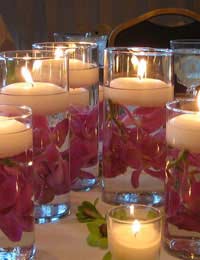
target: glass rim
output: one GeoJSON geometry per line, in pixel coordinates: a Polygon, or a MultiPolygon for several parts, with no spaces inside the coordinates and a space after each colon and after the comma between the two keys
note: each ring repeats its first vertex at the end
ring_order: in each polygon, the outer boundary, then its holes
{"type": "Polygon", "coordinates": [[[132,54],[136,56],[172,56],[173,53],[171,49],[167,48],[161,48],[143,47],[138,47],[135,46],[131,47],[109,47],[105,49],[105,52],[110,54],[114,53],[119,54],[121,53],[126,54],[132,54]]]}
{"type": "Polygon", "coordinates": [[[184,39],[185,38],[181,39],[170,40],[170,44],[189,44],[187,45],[199,43],[200,45],[200,38],[198,39],[199,38],[184,39]]]}
{"type": "MultiPolygon", "coordinates": [[[[24,119],[29,117],[32,116],[32,111],[31,107],[30,107],[26,105],[22,105],[6,104],[0,104],[0,110],[1,112],[1,108],[6,107],[4,108],[8,107],[17,109],[22,110],[22,114],[21,115],[11,116],[6,116],[6,121],[7,120],[17,119],[22,118],[24,119]]],[[[5,120],[4,118],[3,120],[0,116],[0,122],[4,120],[5,120]]]]}
{"type": "MultiPolygon", "coordinates": [[[[46,50],[44,49],[28,49],[26,50],[16,50],[6,51],[0,52],[0,57],[4,59],[8,59],[11,58],[16,60],[21,59],[27,60],[41,59],[50,58],[52,54],[53,59],[54,57],[55,59],[55,52],[51,49],[46,50]],[[24,54],[31,54],[31,56],[24,56],[24,54]],[[44,56],[39,56],[39,54],[44,54],[44,56]],[[16,54],[21,55],[19,56],[15,56],[16,54]],[[32,55],[36,54],[35,55],[35,56],[32,55]]],[[[63,54],[63,57],[68,55],[67,54],[66,52],[64,56],[63,54]]]]}
{"type": "Polygon", "coordinates": [[[183,102],[183,101],[188,103],[190,102],[194,102],[195,100],[195,98],[186,98],[184,99],[177,99],[166,103],[166,106],[167,110],[172,111],[179,113],[183,112],[181,113],[194,114],[199,113],[200,111],[193,111],[185,109],[175,108],[177,107],[173,107],[171,106],[182,102],[183,102]]]}
{"type": "Polygon", "coordinates": [[[151,209],[155,212],[157,212],[158,216],[155,217],[148,220],[143,220],[136,218],[135,220],[138,220],[140,223],[144,224],[148,224],[153,223],[159,221],[163,218],[163,213],[157,208],[149,205],[137,204],[127,204],[129,205],[124,205],[116,206],[108,210],[106,217],[107,219],[110,218],[116,222],[123,224],[130,224],[134,221],[134,219],[130,220],[121,220],[115,217],[111,216],[111,213],[115,211],[117,209],[130,208],[132,205],[137,208],[143,208],[143,209],[147,208],[151,209]]]}
{"type": "Polygon", "coordinates": [[[89,49],[89,48],[93,49],[97,48],[97,44],[95,42],[85,41],[65,41],[51,42],[45,41],[47,42],[37,42],[32,44],[32,47],[37,49],[33,49],[35,50],[46,50],[42,48],[44,47],[48,48],[46,49],[48,50],[46,51],[51,50],[56,47],[62,48],[65,49],[81,49],[79,48],[89,49]],[[70,44],[73,44],[78,46],[66,46],[70,44]],[[59,45],[64,45],[62,46],[57,46],[59,45]],[[39,48],[40,46],[41,48],[39,48]]]}

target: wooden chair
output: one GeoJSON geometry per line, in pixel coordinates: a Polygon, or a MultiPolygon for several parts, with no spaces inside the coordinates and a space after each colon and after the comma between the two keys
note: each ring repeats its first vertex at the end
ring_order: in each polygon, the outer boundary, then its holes
{"type": "Polygon", "coordinates": [[[113,29],[109,37],[108,42],[108,46],[143,46],[150,47],[165,48],[169,47],[169,41],[174,39],[187,38],[200,38],[200,14],[194,12],[190,10],[185,9],[171,8],[165,8],[163,9],[157,9],[144,14],[119,25],[113,29]],[[176,16],[181,17],[182,21],[186,18],[189,22],[180,24],[176,22],[175,24],[170,24],[170,26],[162,25],[152,22],[155,17],[160,17],[167,16],[169,22],[171,20],[168,16],[172,17],[176,16]]]}

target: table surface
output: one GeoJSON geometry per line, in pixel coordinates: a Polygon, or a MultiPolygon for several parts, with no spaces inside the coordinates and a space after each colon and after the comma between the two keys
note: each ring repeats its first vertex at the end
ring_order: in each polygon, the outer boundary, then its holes
{"type": "MultiPolygon", "coordinates": [[[[92,202],[97,198],[101,198],[101,193],[97,190],[86,192],[71,192],[71,205],[72,203],[71,215],[64,218],[60,221],[56,223],[50,223],[46,224],[36,225],[36,241],[37,253],[36,260],[63,260],[67,259],[74,260],[101,260],[107,251],[99,248],[93,247],[88,246],[86,240],[88,233],[86,225],[78,222],[75,215],[77,210],[77,206],[81,204],[82,201],[87,200],[92,202]]],[[[176,260],[178,259],[171,256],[163,249],[161,251],[161,256],[160,260],[176,260]]],[[[104,203],[100,200],[98,204],[98,207],[101,212],[105,212],[111,206],[104,203]]]]}

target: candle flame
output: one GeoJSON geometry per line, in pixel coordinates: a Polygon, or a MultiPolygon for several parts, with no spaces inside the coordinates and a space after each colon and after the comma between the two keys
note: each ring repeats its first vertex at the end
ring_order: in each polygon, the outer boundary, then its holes
{"type": "Polygon", "coordinates": [[[138,59],[134,54],[131,59],[131,63],[133,64],[134,69],[136,69],[138,67],[139,61],[138,59]]]}
{"type": "Polygon", "coordinates": [[[137,76],[141,79],[145,77],[146,77],[146,70],[147,64],[145,60],[143,59],[139,62],[138,67],[138,71],[137,76]]]}
{"type": "Polygon", "coordinates": [[[134,205],[131,205],[130,208],[130,214],[133,215],[134,215],[134,205]]]}
{"type": "Polygon", "coordinates": [[[145,77],[146,77],[146,73],[147,65],[146,60],[143,59],[139,60],[134,54],[131,59],[131,63],[133,64],[134,69],[138,68],[137,71],[137,76],[141,79],[145,77]]]}
{"type": "Polygon", "coordinates": [[[63,48],[62,50],[62,46],[58,47],[57,47],[55,51],[55,55],[54,53],[56,59],[58,59],[62,57],[63,57],[64,53],[63,48]]]}
{"type": "Polygon", "coordinates": [[[136,219],[135,221],[134,219],[132,226],[132,230],[135,236],[140,230],[141,228],[141,226],[140,222],[136,219]]]}
{"type": "Polygon", "coordinates": [[[33,86],[33,80],[31,75],[29,71],[26,67],[22,67],[21,71],[23,78],[24,76],[25,81],[31,83],[33,86]]]}

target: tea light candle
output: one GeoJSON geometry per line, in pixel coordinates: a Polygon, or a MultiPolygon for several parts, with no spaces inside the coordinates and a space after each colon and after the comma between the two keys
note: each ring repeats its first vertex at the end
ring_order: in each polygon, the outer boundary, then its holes
{"type": "Polygon", "coordinates": [[[25,105],[32,108],[33,114],[48,115],[57,113],[65,111],[67,106],[68,98],[68,93],[66,92],[60,87],[52,83],[40,82],[28,83],[30,82],[19,82],[8,85],[1,89],[0,98],[0,103],[3,104],[25,105]]]}
{"type": "Polygon", "coordinates": [[[163,106],[167,102],[173,100],[173,87],[158,79],[144,78],[141,79],[136,77],[122,77],[114,79],[110,82],[110,87],[104,87],[104,97],[111,100],[115,103],[127,105],[132,105],[150,107],[156,107],[163,106]]]}
{"type": "Polygon", "coordinates": [[[200,113],[188,114],[190,113],[186,114],[182,114],[175,117],[169,120],[166,125],[166,137],[167,143],[171,146],[176,148],[189,150],[190,152],[199,153],[200,151],[200,146],[199,142],[200,138],[200,113]]]}
{"type": "Polygon", "coordinates": [[[32,129],[28,128],[27,127],[26,125],[14,119],[2,116],[0,116],[0,158],[7,158],[18,155],[22,153],[28,149],[32,147],[32,129]]]}
{"type": "Polygon", "coordinates": [[[161,234],[157,231],[152,223],[141,223],[137,220],[133,220],[135,221],[131,224],[125,224],[113,225],[113,229],[108,232],[109,248],[112,254],[113,260],[154,260],[158,258],[161,239],[161,234]]]}

